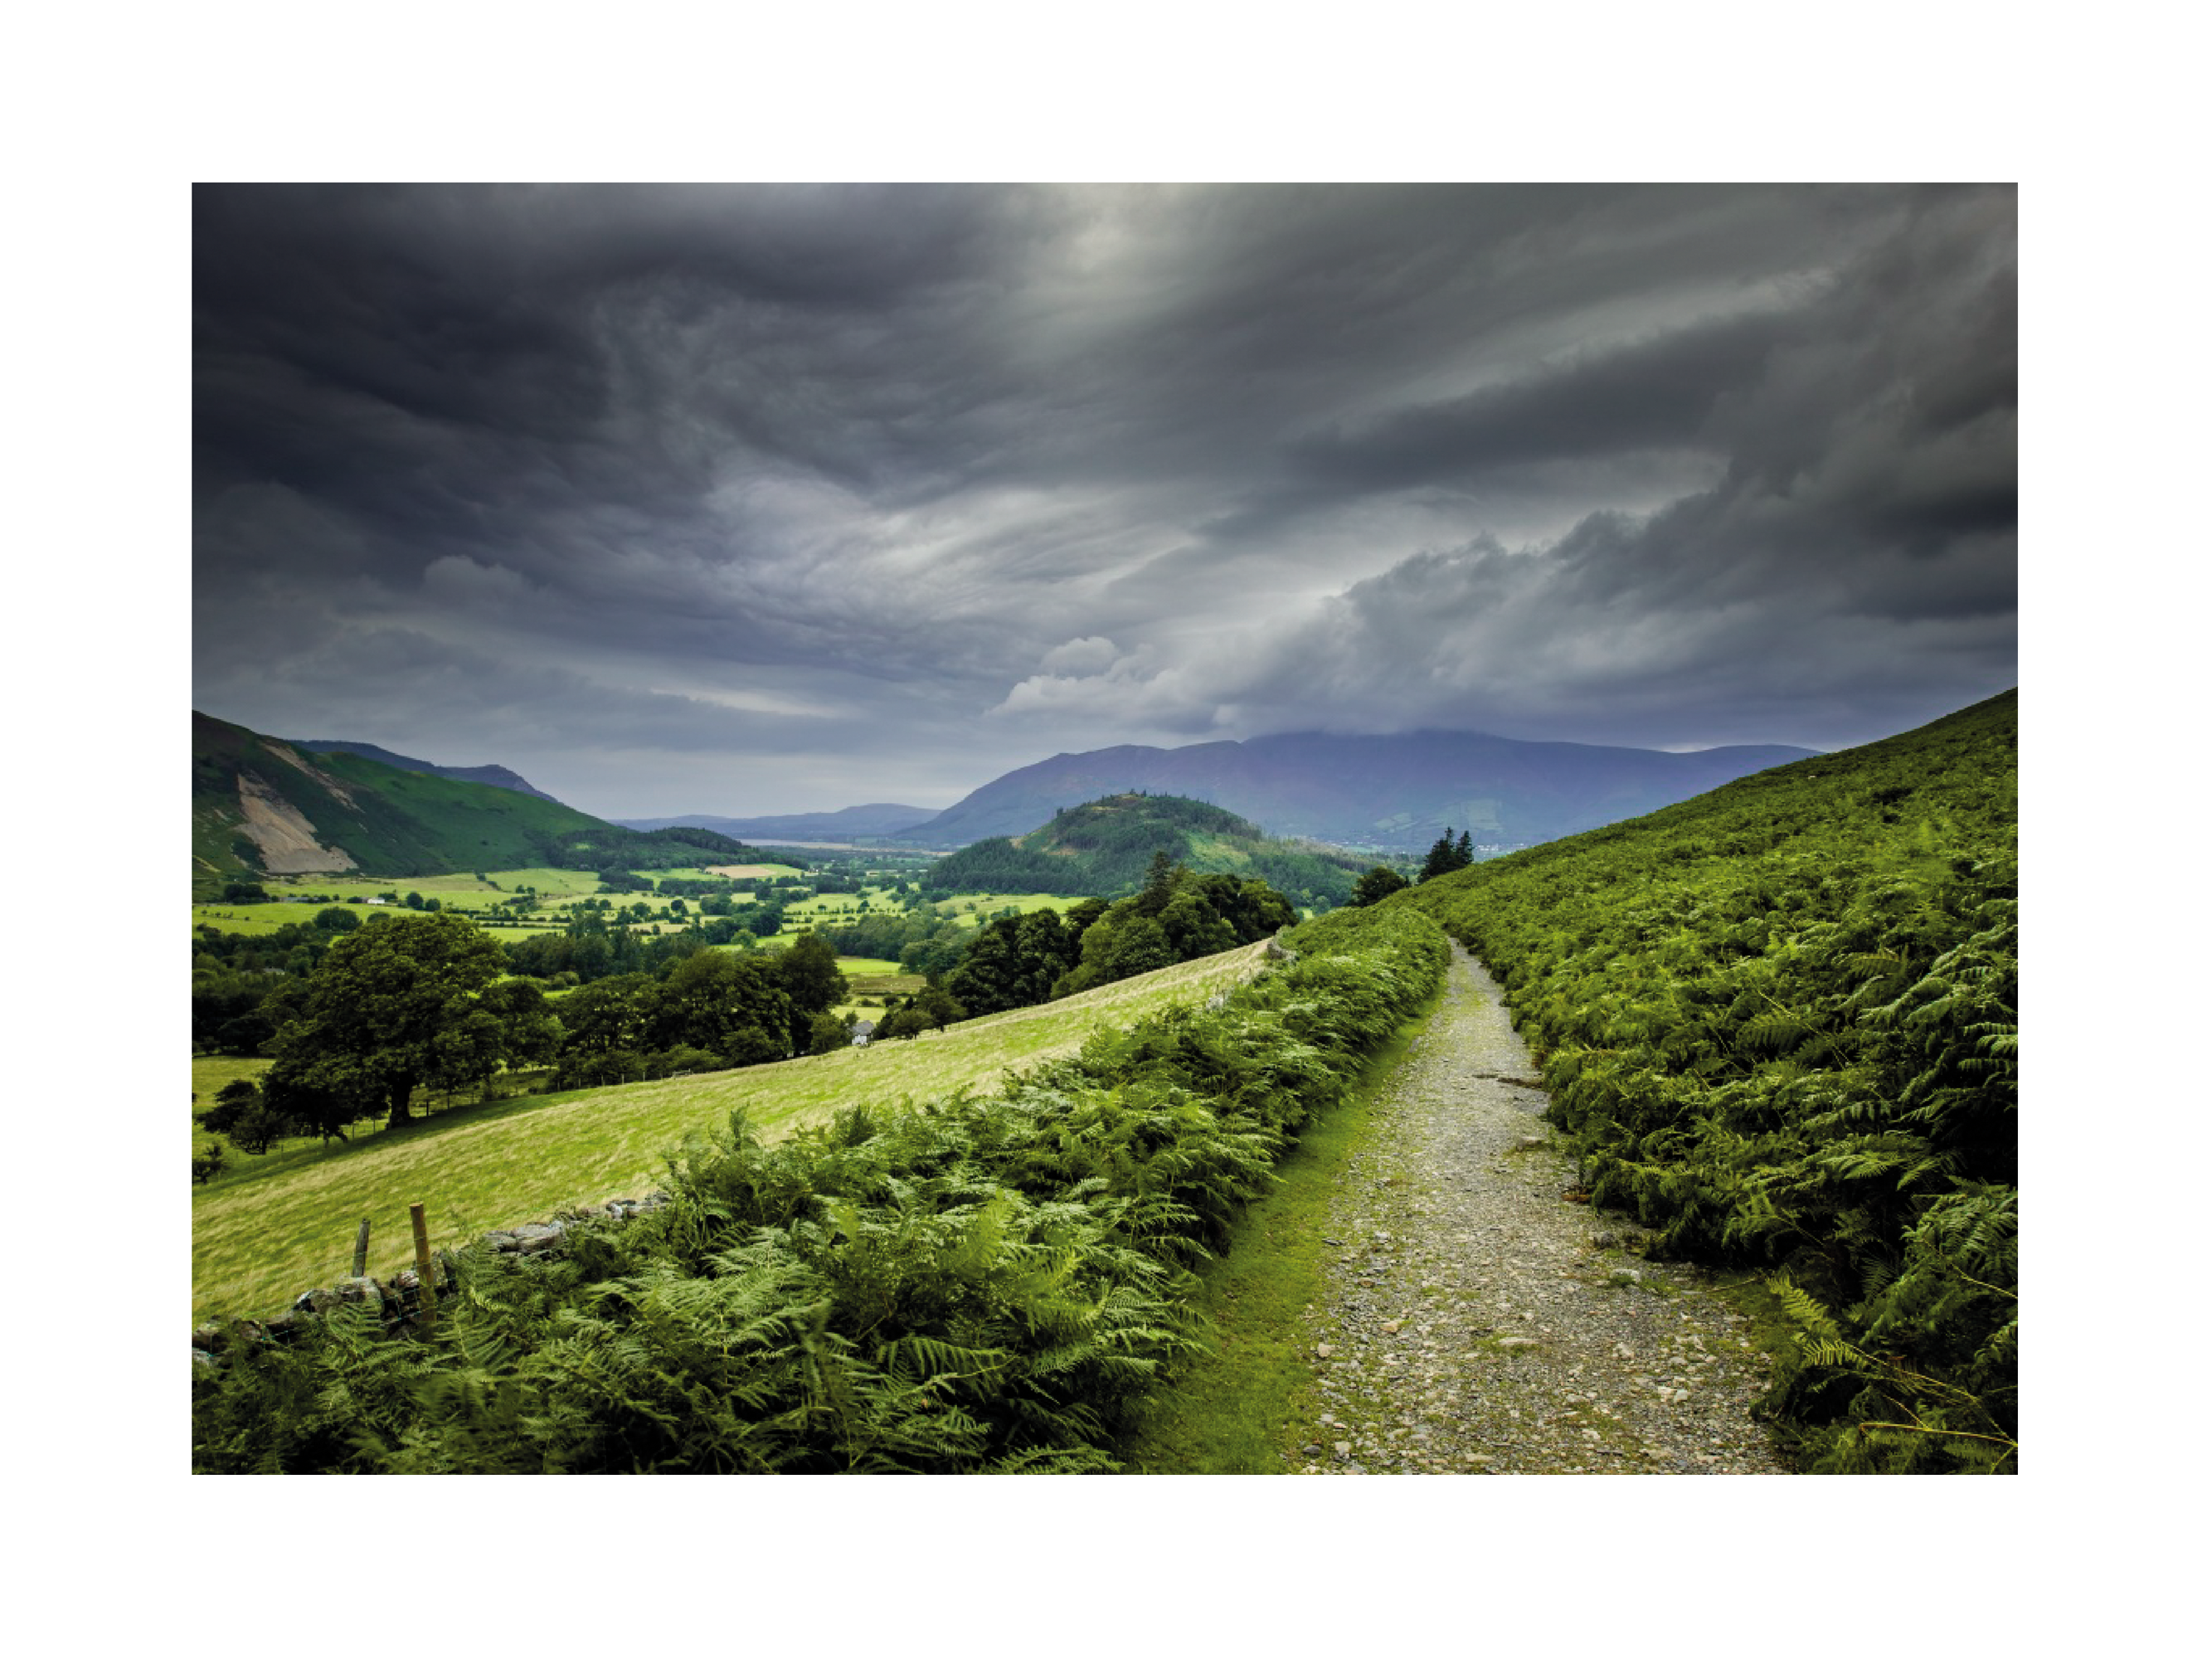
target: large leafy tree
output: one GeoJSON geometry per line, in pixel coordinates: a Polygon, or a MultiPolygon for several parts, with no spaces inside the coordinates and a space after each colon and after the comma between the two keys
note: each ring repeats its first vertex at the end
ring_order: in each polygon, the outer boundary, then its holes
{"type": "Polygon", "coordinates": [[[1066,927],[1059,915],[1048,908],[1020,916],[995,919],[979,933],[956,969],[944,978],[945,988],[973,1017],[1037,1004],[1048,1000],[1054,983],[1080,961],[1080,933],[1066,927]]]}
{"type": "MultiPolygon", "coordinates": [[[[687,1047],[713,1053],[726,1065],[740,1066],[786,1058],[793,1051],[791,1032],[794,1021],[793,1000],[774,969],[757,958],[728,952],[699,951],[677,965],[659,987],[653,1007],[651,1037],[656,1048],[687,1047]]],[[[811,1018],[818,1009],[811,1010],[801,1036],[811,1036],[811,1018]]]]}
{"type": "Polygon", "coordinates": [[[825,941],[811,934],[799,936],[770,961],[775,979],[789,1000],[787,1023],[787,1045],[783,1052],[806,1052],[812,1018],[843,1000],[849,993],[848,982],[838,965],[836,950],[825,941]]]}
{"type": "Polygon", "coordinates": [[[286,1009],[289,1016],[270,1043],[278,1060],[270,1080],[279,1093],[302,1091],[332,1100],[356,1118],[384,1110],[393,1126],[409,1120],[412,1092],[422,1084],[451,1085],[484,1075],[514,1052],[543,1048],[543,1012],[485,999],[506,966],[500,947],[468,921],[446,914],[423,913],[378,918],[335,942],[286,1009]]]}

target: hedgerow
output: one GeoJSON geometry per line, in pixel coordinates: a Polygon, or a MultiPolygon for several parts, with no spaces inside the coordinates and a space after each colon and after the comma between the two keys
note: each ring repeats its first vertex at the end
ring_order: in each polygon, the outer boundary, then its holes
{"type": "Polygon", "coordinates": [[[822,1127],[767,1146],[739,1118],[671,1158],[667,1205],[624,1226],[583,1232],[565,1259],[525,1263],[477,1249],[462,1253],[428,1335],[401,1342],[355,1308],[337,1308],[283,1346],[234,1339],[221,1367],[194,1376],[194,1468],[203,1472],[1103,1472],[1137,1406],[1200,1346],[1190,1267],[1224,1245],[1229,1223],[1273,1182],[1272,1167],[1307,1122],[1344,1097],[1364,1054],[1389,1036],[1440,983],[1449,946],[1425,917],[1362,910],[1334,914],[1285,936],[1299,958],[1231,994],[1218,1007],[1181,1010],[1094,1039],[1078,1054],[1015,1079],[991,1097],[961,1096],[893,1113],[856,1105],[822,1127]]]}

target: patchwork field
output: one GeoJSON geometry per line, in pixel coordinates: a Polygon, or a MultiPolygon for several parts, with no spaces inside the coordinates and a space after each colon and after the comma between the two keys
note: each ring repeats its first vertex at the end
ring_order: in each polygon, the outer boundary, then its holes
{"type": "Polygon", "coordinates": [[[1170,1004],[1196,1000],[1258,971],[1265,945],[1253,945],[1118,982],[1060,1002],[994,1015],[915,1038],[763,1066],[457,1110],[398,1133],[382,1133],[193,1194],[193,1318],[272,1312],[301,1290],[332,1282],[349,1270],[353,1237],[364,1216],[374,1223],[368,1271],[386,1277],[411,1261],[407,1206],[425,1203],[434,1244],[459,1245],[488,1229],[545,1217],[567,1206],[643,1193],[659,1182],[667,1154],[690,1135],[714,1132],[739,1108],[770,1138],[823,1120],[852,1103],[890,1108],[994,1085],[1002,1075],[1078,1049],[1094,1030],[1117,1028],[1170,1004]]]}
{"type": "Polygon", "coordinates": [[[1084,902],[1083,898],[1045,894],[1015,895],[987,893],[959,896],[947,901],[941,908],[945,914],[974,925],[1003,910],[1012,909],[1024,915],[1049,908],[1064,912],[1084,902]]]}

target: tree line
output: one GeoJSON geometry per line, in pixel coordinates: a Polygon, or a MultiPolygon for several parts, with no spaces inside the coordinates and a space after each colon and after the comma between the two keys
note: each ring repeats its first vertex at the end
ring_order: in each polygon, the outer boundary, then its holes
{"type": "MultiPolygon", "coordinates": [[[[375,914],[364,926],[352,911],[326,911],[290,942],[259,941],[263,954],[281,953],[284,968],[272,975],[234,975],[195,988],[195,1035],[275,1058],[262,1080],[229,1085],[198,1121],[251,1153],[295,1135],[343,1138],[350,1125],[382,1115],[388,1127],[407,1123],[416,1093],[482,1091],[501,1070],[550,1065],[552,1088],[583,1088],[761,1063],[843,1047],[851,1032],[832,1010],[848,995],[834,934],[802,934],[773,954],[711,950],[704,928],[647,936],[609,924],[598,909],[579,906],[566,932],[502,944],[451,913],[375,914]],[[550,975],[574,985],[555,1007],[539,981],[550,975]],[[255,998],[241,1014],[228,998],[255,998]]],[[[894,1039],[1005,1009],[1031,1005],[1257,940],[1297,921],[1289,902],[1262,882],[1192,872],[1158,854],[1140,893],[1114,903],[1091,898],[1069,913],[999,918],[962,942],[917,994],[888,1005],[874,1035],[894,1039]]]]}
{"type": "Polygon", "coordinates": [[[827,1036],[817,1026],[848,989],[830,947],[807,937],[769,957],[708,951],[695,936],[679,936],[656,969],[613,976],[576,991],[558,1012],[533,980],[505,977],[510,963],[500,945],[467,921],[447,914],[382,915],[331,943],[307,973],[287,978],[263,999],[257,1012],[270,1030],[259,1048],[276,1062],[258,1082],[230,1085],[198,1121],[252,1152],[289,1135],[343,1138],[350,1125],[382,1116],[390,1128],[409,1122],[417,1092],[480,1091],[501,1069],[555,1063],[567,1087],[751,1064],[807,1052],[827,1036]]]}

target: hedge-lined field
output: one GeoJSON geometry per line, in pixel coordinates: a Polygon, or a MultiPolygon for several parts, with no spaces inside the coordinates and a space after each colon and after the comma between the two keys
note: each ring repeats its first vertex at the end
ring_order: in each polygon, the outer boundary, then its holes
{"type": "Polygon", "coordinates": [[[1817,1470],[2016,1471],[2017,1032],[2016,696],[2009,693],[1899,738],[1757,774],[1679,806],[1432,879],[1384,902],[1432,915],[1501,979],[1517,1024],[1541,1058],[1554,1120],[1572,1135],[1594,1202],[1632,1209],[1680,1255],[1770,1270],[1800,1328],[1798,1364],[1786,1368],[1770,1402],[1784,1439],[1817,1470]]]}
{"type": "Polygon", "coordinates": [[[431,1120],[398,1133],[377,1133],[262,1175],[242,1153],[232,1164],[246,1174],[193,1194],[193,1316],[264,1315],[280,1309],[301,1290],[331,1282],[349,1267],[352,1237],[362,1216],[374,1218],[370,1273],[388,1275],[411,1261],[405,1206],[425,1201],[434,1245],[458,1245],[486,1229],[544,1217],[565,1206],[644,1193],[661,1177],[664,1152],[741,1112],[766,1137],[826,1121],[837,1109],[864,1100],[880,1107],[993,1085],[1004,1073],[1077,1050],[1096,1030],[1129,1023],[1176,1002],[1201,1000],[1247,977],[1257,968],[1256,946],[1106,987],[1080,998],[972,1021],[915,1040],[656,1081],[571,1091],[431,1120]]]}
{"type": "Polygon", "coordinates": [[[566,1260],[531,1265],[467,1249],[431,1341],[393,1342],[343,1310],[282,1348],[234,1341],[221,1372],[194,1378],[195,1468],[204,1471],[1072,1471],[1106,1469],[1133,1408],[1197,1342],[1188,1265],[1225,1238],[1228,1222],[1271,1182],[1271,1164],[1357,1077],[1361,1054],[1388,1037],[1439,983],[1449,951],[1437,927],[1415,914],[1348,910],[1293,933],[1301,959],[1229,994],[1217,1010],[1181,1006],[1091,1037],[1078,1054],[1036,1067],[985,1097],[957,1093],[902,1111],[880,1093],[777,1144],[764,1145],[741,1113],[720,1139],[694,1141],[670,1171],[668,1207],[585,1238],[566,1260]]]}

